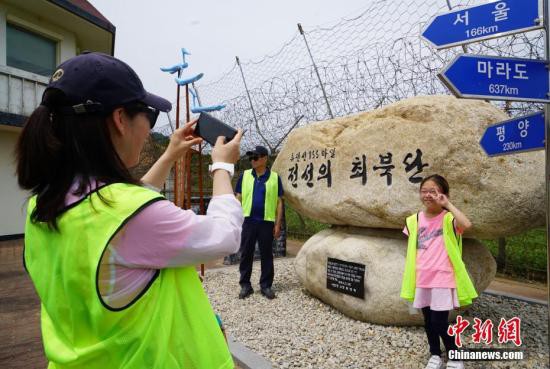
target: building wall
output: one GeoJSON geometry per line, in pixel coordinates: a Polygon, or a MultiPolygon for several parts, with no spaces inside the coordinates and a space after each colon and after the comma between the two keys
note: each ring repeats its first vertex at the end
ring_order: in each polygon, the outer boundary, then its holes
{"type": "Polygon", "coordinates": [[[56,42],[56,65],[80,53],[81,49],[96,50],[112,53],[114,38],[114,27],[110,30],[105,29],[90,21],[45,0],[0,0],[0,239],[22,234],[24,230],[26,193],[18,189],[15,173],[13,151],[21,128],[17,126],[29,115],[39,103],[49,78],[15,68],[7,66],[6,24],[11,24],[52,40],[56,42]]]}
{"type": "Polygon", "coordinates": [[[13,153],[20,129],[16,128],[4,128],[0,126],[0,238],[7,236],[21,234],[24,232],[25,214],[25,203],[27,194],[18,187],[15,175],[15,170],[13,153]]]}
{"type": "MultiPolygon", "coordinates": [[[[21,191],[18,186],[15,174],[13,151],[21,128],[7,126],[0,120],[0,239],[24,233],[26,192],[21,191]]],[[[28,116],[39,103],[44,86],[48,78],[6,66],[7,59],[6,52],[6,37],[0,37],[0,88],[0,111],[28,116]]],[[[10,23],[51,39],[57,41],[57,65],[78,53],[75,35],[69,31],[57,25],[45,21],[37,14],[32,14],[9,4],[0,4],[0,35],[6,35],[6,24],[10,23]]]]}

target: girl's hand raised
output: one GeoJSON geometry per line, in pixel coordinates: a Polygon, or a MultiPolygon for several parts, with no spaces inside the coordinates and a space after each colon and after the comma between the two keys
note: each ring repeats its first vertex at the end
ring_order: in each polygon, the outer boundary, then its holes
{"type": "Polygon", "coordinates": [[[442,207],[445,208],[447,208],[449,204],[449,200],[447,196],[444,194],[437,192],[436,193],[433,197],[437,204],[442,207]]]}

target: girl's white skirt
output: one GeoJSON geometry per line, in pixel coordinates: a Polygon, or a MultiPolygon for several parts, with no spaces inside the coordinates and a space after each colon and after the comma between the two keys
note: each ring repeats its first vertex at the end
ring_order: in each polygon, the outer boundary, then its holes
{"type": "Polygon", "coordinates": [[[412,307],[420,309],[426,307],[430,307],[431,310],[438,311],[449,311],[459,307],[459,302],[456,290],[455,288],[425,288],[417,287],[415,293],[415,298],[412,307]]]}

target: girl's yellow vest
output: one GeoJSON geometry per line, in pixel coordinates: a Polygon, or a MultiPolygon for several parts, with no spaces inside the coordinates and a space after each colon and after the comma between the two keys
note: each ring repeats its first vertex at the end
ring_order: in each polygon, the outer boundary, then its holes
{"type": "Polygon", "coordinates": [[[91,193],[58,217],[59,232],[51,231],[46,224],[30,222],[29,217],[36,205],[36,197],[30,198],[25,233],[25,260],[28,271],[41,301],[41,323],[45,352],[49,362],[48,368],[84,368],[88,369],[125,368],[152,368],[165,369],[200,368],[204,369],[233,368],[233,362],[221,331],[193,266],[159,270],[145,290],[130,305],[120,309],[109,308],[101,299],[97,283],[99,263],[106,246],[121,227],[137,213],[152,202],[165,199],[157,193],[139,186],[124,184],[111,184],[91,193]],[[107,204],[100,200],[98,193],[108,200],[107,204]]]}
{"type": "MultiPolygon", "coordinates": [[[[270,171],[270,175],[265,185],[266,187],[266,192],[264,204],[264,220],[267,221],[275,222],[276,218],[276,212],[278,200],[278,175],[275,171],[270,171]]],[[[242,193],[242,205],[244,217],[249,217],[251,213],[252,208],[254,184],[254,177],[252,173],[252,169],[244,171],[243,175],[241,191],[242,193]]]]}
{"type": "MultiPolygon", "coordinates": [[[[449,212],[444,215],[443,222],[443,236],[445,247],[453,268],[454,272],[457,293],[460,306],[471,305],[473,298],[479,297],[471,281],[462,258],[462,237],[455,234],[453,223],[454,215],[449,212]]],[[[413,214],[407,218],[406,223],[409,235],[407,253],[401,291],[401,297],[409,301],[414,301],[416,286],[416,258],[418,225],[418,214],[413,214]]]]}

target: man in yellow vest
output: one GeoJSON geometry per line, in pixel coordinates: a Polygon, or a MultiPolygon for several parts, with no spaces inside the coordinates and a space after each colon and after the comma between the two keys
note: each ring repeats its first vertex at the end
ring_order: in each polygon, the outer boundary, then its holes
{"type": "Polygon", "coordinates": [[[280,178],[276,172],[270,170],[267,166],[268,150],[262,146],[256,146],[255,150],[246,152],[253,168],[243,172],[237,183],[235,192],[237,197],[241,202],[245,219],[243,224],[240,251],[241,255],[240,270],[240,282],[241,290],[238,298],[243,299],[254,293],[250,280],[256,242],[258,243],[261,257],[261,268],[260,287],[262,295],[269,299],[276,298],[272,288],[274,274],[273,255],[272,248],[273,238],[279,238],[283,208],[282,198],[283,194],[283,188],[280,178]]]}

